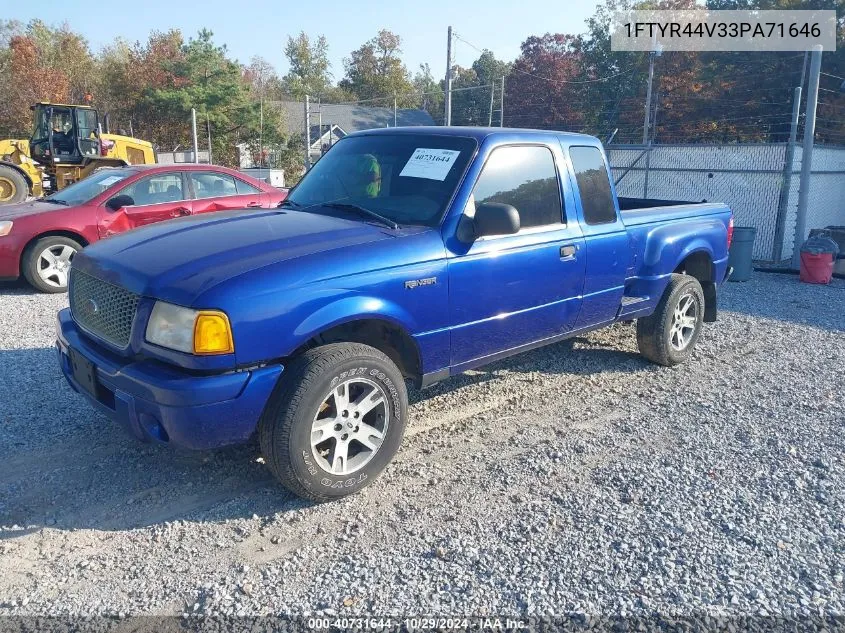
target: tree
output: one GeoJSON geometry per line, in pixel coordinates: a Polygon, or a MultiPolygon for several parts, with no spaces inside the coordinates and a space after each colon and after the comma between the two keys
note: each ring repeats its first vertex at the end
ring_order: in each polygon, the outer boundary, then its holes
{"type": "Polygon", "coordinates": [[[250,64],[244,68],[244,78],[248,83],[254,99],[258,100],[262,99],[270,101],[278,101],[282,100],[285,92],[282,80],[278,76],[275,69],[269,61],[259,56],[251,57],[250,64]]]}
{"type": "Polygon", "coordinates": [[[354,94],[361,100],[379,100],[384,97],[384,103],[378,102],[377,105],[392,105],[392,98],[396,95],[399,107],[413,107],[416,100],[413,94],[413,88],[408,71],[401,60],[401,37],[384,28],[376,36],[351,53],[349,58],[344,59],[346,75],[338,86],[354,94]]]}
{"type": "Polygon", "coordinates": [[[420,64],[419,71],[414,75],[413,82],[413,88],[418,98],[417,107],[428,112],[437,123],[443,121],[444,113],[444,94],[443,87],[433,77],[430,67],[428,63],[420,64]]]}
{"type": "Polygon", "coordinates": [[[283,79],[284,90],[293,98],[299,100],[304,99],[305,95],[316,97],[325,94],[331,85],[330,64],[328,60],[328,46],[326,38],[321,35],[314,41],[303,31],[295,38],[288,36],[288,41],[284,51],[290,65],[290,69],[283,79]]]}
{"type": "Polygon", "coordinates": [[[519,127],[535,127],[574,130],[583,129],[585,118],[577,99],[578,90],[577,77],[580,69],[581,57],[576,47],[577,39],[571,35],[557,34],[547,34],[541,37],[531,36],[522,44],[520,57],[513,63],[512,70],[506,81],[504,125],[519,127]]]}
{"type": "Polygon", "coordinates": [[[237,163],[236,145],[257,134],[259,127],[259,105],[250,98],[249,86],[238,64],[227,57],[225,46],[217,46],[213,41],[213,33],[203,28],[196,37],[181,47],[180,54],[163,67],[172,74],[170,85],[146,91],[141,101],[143,105],[152,109],[168,125],[158,142],[173,145],[181,144],[187,146],[190,142],[190,108],[197,109],[198,121],[206,121],[212,138],[212,153],[216,163],[233,165],[237,163]]]}
{"type": "Polygon", "coordinates": [[[184,40],[178,29],[165,32],[152,32],[145,44],[137,43],[131,46],[123,40],[117,40],[103,51],[98,62],[100,82],[95,101],[101,111],[110,113],[112,131],[133,131],[136,136],[151,141],[160,151],[172,151],[177,144],[186,145],[186,119],[176,120],[173,112],[151,98],[154,92],[161,90],[176,90],[185,85],[187,80],[176,72],[185,59],[184,40]]]}
{"type": "Polygon", "coordinates": [[[32,113],[29,106],[40,101],[68,102],[70,98],[70,82],[64,73],[45,66],[40,58],[38,48],[34,40],[28,36],[15,35],[10,39],[6,65],[7,71],[4,75],[4,83],[3,98],[0,102],[0,119],[4,135],[28,137],[32,127],[32,113]]]}
{"type": "Polygon", "coordinates": [[[502,77],[507,75],[510,69],[510,65],[495,58],[494,54],[488,50],[484,50],[469,70],[458,67],[453,68],[453,88],[461,89],[453,93],[452,100],[452,122],[456,125],[477,125],[486,126],[490,120],[491,112],[491,90],[493,94],[493,109],[497,110],[499,106],[496,96],[499,92],[499,85],[502,77]]]}
{"type": "Polygon", "coordinates": [[[82,103],[92,90],[95,62],[84,39],[71,31],[67,24],[55,29],[38,20],[33,20],[25,25],[16,21],[0,21],[0,94],[4,95],[0,108],[0,128],[5,134],[28,135],[32,127],[30,106],[37,101],[57,101],[82,103]]]}

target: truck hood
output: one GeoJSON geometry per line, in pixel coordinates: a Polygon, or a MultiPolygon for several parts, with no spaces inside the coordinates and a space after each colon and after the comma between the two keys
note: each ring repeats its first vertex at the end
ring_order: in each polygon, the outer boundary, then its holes
{"type": "Polygon", "coordinates": [[[56,204],[35,200],[17,204],[0,205],[0,220],[12,220],[30,215],[38,214],[43,212],[60,211],[67,211],[70,207],[64,205],[56,204]]]}
{"type": "Polygon", "coordinates": [[[216,213],[160,223],[102,240],[90,246],[75,257],[73,266],[138,294],[189,306],[202,293],[220,283],[254,269],[328,251],[391,238],[391,231],[367,223],[311,213],[275,209],[251,212],[239,211],[216,213]]]}

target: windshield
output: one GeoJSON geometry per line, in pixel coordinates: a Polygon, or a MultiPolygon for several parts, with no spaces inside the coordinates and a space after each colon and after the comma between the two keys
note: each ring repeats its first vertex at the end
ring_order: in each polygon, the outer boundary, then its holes
{"type": "Polygon", "coordinates": [[[89,176],[47,197],[46,199],[65,204],[70,206],[85,203],[107,190],[117,183],[134,174],[134,171],[125,169],[102,169],[95,172],[89,176]]]}
{"type": "Polygon", "coordinates": [[[317,162],[287,198],[286,202],[298,207],[310,207],[332,202],[355,204],[400,224],[437,226],[476,148],[476,142],[470,138],[424,134],[414,135],[408,134],[380,135],[351,136],[340,141],[317,162]]]}

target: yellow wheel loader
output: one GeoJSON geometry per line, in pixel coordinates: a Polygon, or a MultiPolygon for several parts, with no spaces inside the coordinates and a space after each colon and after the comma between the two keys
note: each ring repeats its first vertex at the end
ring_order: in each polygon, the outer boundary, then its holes
{"type": "Polygon", "coordinates": [[[33,136],[28,140],[0,140],[0,204],[22,202],[29,196],[39,197],[60,190],[66,186],[84,178],[99,167],[156,163],[156,155],[150,142],[118,134],[103,133],[97,110],[89,106],[39,103],[32,106],[34,117],[33,136]]]}

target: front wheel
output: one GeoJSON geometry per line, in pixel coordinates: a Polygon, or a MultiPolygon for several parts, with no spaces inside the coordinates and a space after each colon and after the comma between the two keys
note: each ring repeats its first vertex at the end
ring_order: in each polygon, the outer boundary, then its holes
{"type": "Polygon", "coordinates": [[[653,315],[637,319],[637,340],[640,353],[649,360],[660,365],[671,366],[679,364],[688,359],[700,335],[703,324],[705,301],[701,286],[697,279],[683,274],[673,274],[669,283],[653,315]]]}
{"type": "Polygon", "coordinates": [[[357,492],[377,478],[399,449],[407,419],[407,393],[401,372],[385,354],[370,346],[354,343],[335,343],[311,349],[296,358],[286,369],[263,414],[258,428],[261,448],[270,469],[283,485],[298,496],[316,501],[332,500],[357,492]]]}
{"type": "Polygon", "coordinates": [[[48,236],[38,240],[25,251],[22,263],[24,277],[36,289],[45,293],[59,293],[66,292],[68,287],[68,278],[72,259],[83,247],[75,240],[62,236],[48,236]]]}

